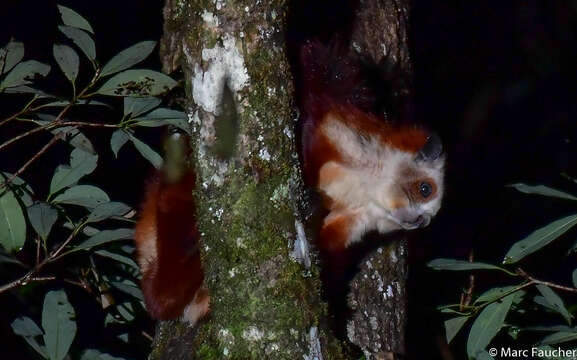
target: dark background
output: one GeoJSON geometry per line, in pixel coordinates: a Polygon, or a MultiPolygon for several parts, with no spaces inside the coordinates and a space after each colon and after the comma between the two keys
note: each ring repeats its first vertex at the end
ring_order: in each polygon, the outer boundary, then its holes
{"type": "MultiPolygon", "coordinates": [[[[459,301],[460,291],[467,284],[465,275],[434,272],[425,267],[426,262],[437,257],[466,258],[473,248],[476,260],[498,263],[511,245],[538,227],[576,211],[574,203],[522,194],[505,185],[517,182],[547,185],[576,194],[577,185],[561,177],[562,172],[577,179],[577,1],[420,1],[413,4],[412,25],[412,49],[415,73],[415,111],[418,119],[437,131],[443,140],[447,155],[446,195],[443,208],[430,227],[412,235],[411,250],[410,322],[407,342],[410,359],[441,359],[442,318],[434,306],[459,301]]],[[[60,1],[90,20],[96,34],[97,56],[103,63],[120,50],[141,40],[158,40],[162,33],[162,1],[118,0],[94,1],[60,1]]],[[[5,0],[0,11],[0,44],[4,44],[12,37],[25,43],[26,58],[49,62],[52,56],[52,44],[63,39],[57,32],[58,15],[55,1],[5,0]]],[[[118,162],[103,161],[92,178],[95,182],[112,184],[107,188],[111,197],[135,206],[139,201],[143,182],[149,166],[131,149],[123,149],[118,162]]],[[[566,248],[577,239],[573,230],[543,252],[531,257],[523,266],[538,277],[570,285],[570,273],[575,267],[575,255],[566,256],[566,248]]],[[[30,353],[24,341],[12,335],[9,324],[18,315],[40,311],[28,308],[16,298],[4,293],[0,299],[0,358],[22,358],[30,353]]],[[[63,161],[64,144],[31,168],[25,177],[36,187],[47,186],[48,179],[37,175],[63,161]]],[[[3,152],[0,156],[0,170],[13,171],[27,158],[21,153],[3,152]]],[[[477,294],[488,286],[505,285],[506,278],[480,273],[477,279],[477,294]]],[[[81,333],[78,341],[97,346],[107,342],[107,334],[100,334],[101,325],[96,325],[94,334],[81,333]]],[[[455,339],[454,359],[464,358],[464,336],[455,339]]],[[[0,100],[0,114],[10,113],[11,103],[0,100]]],[[[105,139],[95,143],[101,152],[110,152],[105,139]]],[[[27,143],[34,152],[42,139],[34,138],[27,143]]],[[[79,320],[88,323],[94,320],[80,309],[79,320]]],[[[118,345],[120,353],[140,355],[118,345]]],[[[152,58],[145,66],[159,66],[159,62],[152,58]]],[[[1,128],[0,139],[10,135],[1,128]]],[[[506,335],[496,341],[512,342],[506,335]]],[[[3,274],[0,279],[10,278],[9,274],[3,274]]],[[[562,322],[551,315],[551,321],[562,322]]]]}

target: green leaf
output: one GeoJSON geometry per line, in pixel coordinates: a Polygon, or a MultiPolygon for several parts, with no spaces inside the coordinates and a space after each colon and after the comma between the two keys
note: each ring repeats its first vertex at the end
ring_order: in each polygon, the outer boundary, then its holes
{"type": "Polygon", "coordinates": [[[570,327],[566,325],[555,325],[553,326],[538,326],[528,327],[521,329],[524,331],[537,331],[556,332],[568,332],[575,331],[570,327]]]}
{"type": "Polygon", "coordinates": [[[551,197],[555,197],[563,199],[572,200],[576,201],[577,197],[572,195],[543,185],[533,186],[521,183],[509,185],[509,186],[513,187],[519,191],[524,193],[541,195],[551,197]]]}
{"type": "Polygon", "coordinates": [[[453,339],[469,318],[468,316],[460,316],[462,317],[457,317],[447,320],[444,322],[446,334],[447,343],[450,344],[453,339]]]}
{"type": "Polygon", "coordinates": [[[108,354],[99,352],[98,350],[90,349],[84,352],[81,357],[80,360],[125,360],[124,358],[116,357],[114,357],[108,354]]]}
{"type": "Polygon", "coordinates": [[[134,311],[131,303],[129,302],[125,302],[116,306],[116,309],[125,322],[127,322],[131,321],[135,318],[134,313],[134,311]]]}
{"type": "Polygon", "coordinates": [[[23,85],[19,86],[16,86],[4,89],[4,93],[11,94],[33,94],[37,96],[39,98],[54,98],[55,96],[46,93],[40,90],[36,89],[23,85]]]}
{"type": "Polygon", "coordinates": [[[173,88],[178,83],[163,73],[150,70],[127,70],[116,75],[109,80],[97,91],[99,94],[113,96],[155,96],[163,93],[173,88]]]}
{"type": "Polygon", "coordinates": [[[124,129],[118,129],[113,132],[113,133],[111,137],[110,145],[113,152],[116,158],[118,157],[118,152],[122,147],[129,139],[129,136],[124,129]]]}
{"type": "Polygon", "coordinates": [[[130,258],[126,256],[104,250],[97,250],[99,251],[95,251],[95,253],[101,256],[109,258],[132,267],[136,269],[138,269],[138,265],[130,258]]]}
{"type": "Polygon", "coordinates": [[[111,282],[110,284],[114,287],[123,292],[132,296],[137,299],[144,302],[144,298],[141,289],[137,286],[129,284],[125,282],[111,282]]]}
{"type": "Polygon", "coordinates": [[[526,256],[542,248],[566,232],[572,227],[577,224],[577,213],[555,221],[535,231],[525,238],[515,243],[507,253],[503,262],[509,264],[517,262],[526,256]]]}
{"type": "Polygon", "coordinates": [[[189,134],[191,133],[191,127],[188,121],[186,113],[179,111],[169,109],[165,108],[161,108],[153,111],[141,117],[135,118],[135,124],[139,126],[150,127],[157,127],[167,125],[172,125],[184,131],[189,134]]]}
{"type": "Polygon", "coordinates": [[[42,317],[42,326],[44,330],[44,340],[49,358],[52,360],[61,360],[65,358],[76,334],[77,327],[75,320],[75,313],[73,308],[68,301],[66,294],[62,289],[57,291],[51,291],[45,296],[42,317]]]}
{"type": "MultiPolygon", "coordinates": [[[[95,228],[90,226],[84,226],[82,229],[82,233],[90,237],[95,235],[101,231],[101,230],[95,228]]],[[[65,222],[62,226],[67,229],[74,230],[79,226],[70,222],[65,222]]]]}
{"type": "Polygon", "coordinates": [[[24,47],[23,43],[11,40],[6,46],[0,49],[0,74],[4,74],[8,72],[17,64],[23,59],[24,55],[24,47]]]}
{"type": "Polygon", "coordinates": [[[66,45],[61,45],[55,44],[53,47],[53,53],[54,57],[60,68],[71,83],[74,83],[77,77],[79,69],[79,58],[75,50],[70,47],[66,45]]]}
{"type": "MultiPolygon", "coordinates": [[[[34,193],[31,187],[23,180],[19,177],[15,177],[9,186],[9,187],[14,193],[17,198],[19,198],[26,207],[33,205],[34,201],[32,200],[32,196],[34,193]]],[[[0,184],[2,184],[8,179],[12,178],[13,174],[5,172],[0,172],[0,184]]],[[[2,195],[4,190],[0,189],[0,196],[2,195]]]]}
{"type": "Polygon", "coordinates": [[[78,28],[67,26],[58,26],[59,30],[67,37],[75,43],[81,50],[90,60],[94,61],[96,57],[96,53],[95,44],[92,38],[84,31],[78,28]]]}
{"type": "Polygon", "coordinates": [[[161,101],[159,98],[151,97],[140,98],[136,97],[124,97],[124,115],[131,115],[132,117],[136,117],[153,109],[160,105],[161,101]]]}
{"type": "Polygon", "coordinates": [[[149,56],[156,46],[156,41],[142,41],[120,52],[111,59],[102,69],[101,76],[106,76],[129,68],[139,63],[149,56]]]}
{"type": "Polygon", "coordinates": [[[480,351],[484,350],[501,328],[509,311],[514,298],[514,294],[507,296],[500,301],[492,303],[485,307],[479,315],[473,324],[470,331],[467,342],[467,353],[469,357],[473,357],[480,351]]]}
{"type": "Polygon", "coordinates": [[[101,204],[109,202],[110,200],[107,194],[99,188],[91,185],[75,185],[65,191],[57,196],[52,201],[53,203],[57,203],[77,205],[89,208],[94,208],[101,204]]]}
{"type": "Polygon", "coordinates": [[[91,237],[85,241],[74,247],[71,251],[87,250],[93,247],[99,246],[110,242],[129,239],[132,239],[134,235],[134,230],[132,229],[120,228],[122,229],[108,230],[104,230],[91,237]]]}
{"type": "Polygon", "coordinates": [[[474,302],[474,304],[477,304],[487,302],[491,302],[501,297],[505,294],[517,288],[517,286],[507,286],[503,287],[498,287],[492,288],[486,291],[477,298],[474,302]]]}
{"type": "Polygon", "coordinates": [[[31,206],[27,209],[29,221],[36,232],[43,240],[46,240],[53,226],[58,218],[58,211],[52,207],[48,203],[40,202],[31,206]]]}
{"type": "Polygon", "coordinates": [[[503,271],[504,269],[494,265],[490,264],[475,262],[471,262],[460,260],[453,259],[439,258],[440,259],[435,259],[429,262],[427,266],[432,268],[436,270],[464,271],[465,270],[499,270],[503,271]]]}
{"type": "Polygon", "coordinates": [[[53,194],[60,190],[73,185],[84,176],[93,172],[97,165],[98,156],[76,148],[72,151],[71,156],[70,165],[61,165],[57,167],[50,184],[50,193],[53,194]]]}
{"type": "Polygon", "coordinates": [[[73,10],[67,7],[58,4],[58,8],[61,15],[62,20],[64,24],[69,26],[85,30],[90,33],[95,34],[89,22],[83,17],[79,14],[73,10]]]}
{"type": "MultiPolygon", "coordinates": [[[[73,126],[64,126],[51,129],[50,132],[55,135],[63,133],[64,137],[64,141],[68,142],[72,146],[93,154],[95,154],[94,148],[90,140],[77,128],[73,126]]],[[[51,115],[47,114],[38,113],[37,116],[46,120],[34,120],[34,122],[42,126],[46,126],[56,118],[51,115]]],[[[44,104],[43,107],[56,106],[67,106],[70,102],[62,101],[58,101],[47,104],[44,104]]],[[[101,103],[103,105],[108,106],[107,104],[101,103]]],[[[93,104],[97,106],[101,104],[93,104]]]]}
{"type": "Polygon", "coordinates": [[[572,278],[573,286],[577,288],[577,269],[575,269],[572,274],[572,278]]]}
{"type": "Polygon", "coordinates": [[[577,340],[577,332],[573,331],[569,332],[562,331],[564,332],[557,332],[547,336],[543,338],[540,342],[540,344],[546,345],[557,344],[572,341],[577,340]]]}
{"type": "Polygon", "coordinates": [[[160,169],[162,165],[163,161],[162,157],[156,152],[146,144],[135,137],[129,134],[130,139],[134,145],[141,155],[151,163],[156,169],[160,169]]]}
{"type": "Polygon", "coordinates": [[[3,189],[0,189],[0,244],[9,252],[15,252],[21,250],[26,240],[26,224],[24,215],[20,203],[12,190],[8,187],[4,187],[3,189]]]}
{"type": "Polygon", "coordinates": [[[72,127],[63,127],[52,129],[51,133],[55,134],[65,133],[64,140],[74,147],[94,155],[96,153],[92,144],[90,140],[77,128],[70,126],[72,127]]]}
{"type": "Polygon", "coordinates": [[[571,320],[572,316],[566,309],[562,299],[550,288],[546,285],[538,284],[536,286],[538,290],[543,296],[548,304],[550,304],[552,309],[562,315],[569,324],[571,324],[571,320]]]}
{"type": "Polygon", "coordinates": [[[34,60],[30,60],[19,63],[15,66],[6,76],[4,80],[0,84],[0,90],[7,88],[14,87],[22,85],[30,84],[37,76],[46,76],[50,71],[50,66],[46,65],[34,60]]]}
{"type": "Polygon", "coordinates": [[[14,320],[11,325],[14,333],[18,335],[23,337],[28,344],[43,357],[48,358],[45,347],[41,345],[36,341],[35,337],[43,335],[42,331],[34,321],[28,317],[21,317],[14,320]]]}
{"type": "Polygon", "coordinates": [[[121,216],[129,212],[131,208],[125,204],[120,202],[110,202],[99,205],[91,212],[86,221],[88,223],[98,222],[115,216],[121,216]]]}
{"type": "MultiPolygon", "coordinates": [[[[83,105],[104,106],[113,109],[113,107],[109,104],[91,99],[80,99],[75,101],[73,105],[83,105]]],[[[54,101],[49,103],[43,104],[41,106],[42,108],[53,107],[65,107],[71,104],[71,102],[69,101],[54,101]]],[[[44,117],[49,114],[42,114],[44,117]]],[[[37,120],[35,122],[39,123],[41,122],[37,120]]],[[[40,116],[40,114],[36,115],[40,116]]],[[[57,117],[52,117],[55,118],[57,117]]]]}
{"type": "Polygon", "coordinates": [[[42,331],[34,321],[28,317],[21,317],[16,319],[12,322],[11,326],[15,334],[25,337],[33,336],[37,336],[44,335],[42,331]]]}

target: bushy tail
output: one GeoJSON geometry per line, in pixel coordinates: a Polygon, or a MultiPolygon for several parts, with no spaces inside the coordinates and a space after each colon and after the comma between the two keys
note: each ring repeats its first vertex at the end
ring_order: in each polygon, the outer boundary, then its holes
{"type": "Polygon", "coordinates": [[[149,185],[140,220],[137,224],[135,238],[138,254],[138,260],[142,273],[141,285],[147,309],[152,317],[158,319],[172,319],[182,316],[187,306],[192,303],[203,282],[203,274],[199,251],[199,236],[196,223],[193,193],[195,186],[195,175],[188,163],[188,137],[178,133],[173,135],[165,142],[166,150],[165,163],[162,170],[156,173],[149,185]]]}

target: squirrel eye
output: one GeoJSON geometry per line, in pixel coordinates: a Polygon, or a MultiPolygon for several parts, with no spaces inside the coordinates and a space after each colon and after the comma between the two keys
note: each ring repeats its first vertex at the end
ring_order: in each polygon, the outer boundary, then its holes
{"type": "Polygon", "coordinates": [[[430,196],[432,192],[432,187],[430,183],[426,182],[421,182],[419,185],[419,191],[422,197],[425,198],[426,198],[430,196]]]}

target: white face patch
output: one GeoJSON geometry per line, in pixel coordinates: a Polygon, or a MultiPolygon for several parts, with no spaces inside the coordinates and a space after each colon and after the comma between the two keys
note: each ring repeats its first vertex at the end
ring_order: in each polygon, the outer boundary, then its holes
{"type": "Polygon", "coordinates": [[[375,230],[384,233],[402,229],[410,230],[428,225],[432,218],[440,209],[443,190],[444,158],[440,158],[430,161],[418,161],[415,154],[400,150],[383,143],[375,136],[362,136],[354,129],[343,123],[341,119],[329,114],[322,124],[320,129],[343,158],[342,162],[331,161],[324,164],[319,172],[319,189],[323,195],[331,200],[331,214],[353,214],[347,245],[359,241],[365,233],[375,230]],[[427,198],[417,191],[410,191],[417,185],[431,182],[434,190],[427,198]]]}

